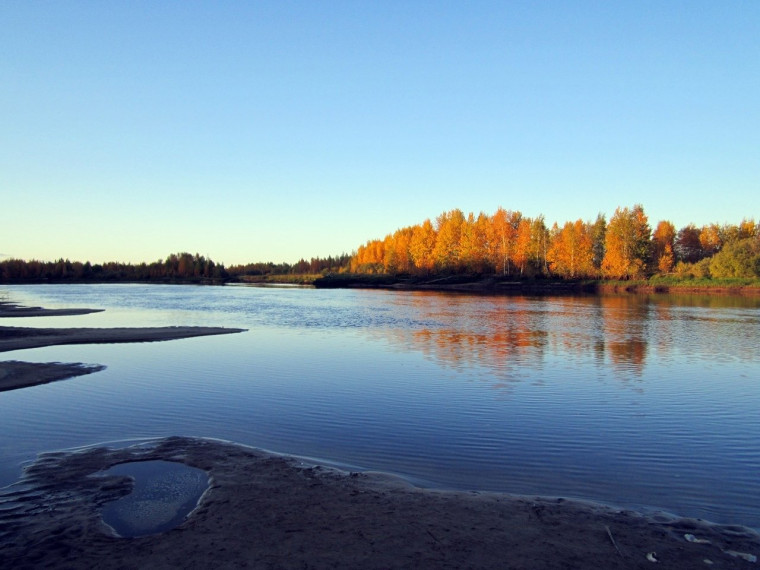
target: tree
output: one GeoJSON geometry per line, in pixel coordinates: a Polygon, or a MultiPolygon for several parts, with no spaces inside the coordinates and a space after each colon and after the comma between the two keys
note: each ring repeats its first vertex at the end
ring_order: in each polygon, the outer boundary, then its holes
{"type": "Polygon", "coordinates": [[[677,260],[688,263],[694,263],[705,257],[705,253],[700,240],[701,229],[696,228],[692,223],[680,229],[676,237],[674,248],[677,260]]]}
{"type": "Polygon", "coordinates": [[[730,243],[710,259],[709,270],[712,277],[717,278],[747,278],[760,277],[760,243],[757,239],[750,237],[730,243]]]}
{"type": "Polygon", "coordinates": [[[716,224],[710,224],[702,227],[699,237],[699,239],[702,249],[706,256],[711,256],[718,252],[722,248],[724,241],[722,228],[716,224]]]}
{"type": "Polygon", "coordinates": [[[443,271],[452,271],[458,269],[459,265],[460,251],[460,241],[462,225],[465,220],[464,215],[460,209],[454,209],[449,212],[445,212],[438,216],[436,223],[437,236],[433,253],[434,262],[437,269],[443,271]]]}
{"type": "Polygon", "coordinates": [[[672,271],[675,261],[674,254],[675,236],[676,234],[674,225],[668,221],[660,221],[655,230],[652,237],[652,265],[654,269],[662,273],[668,273],[672,271]]]}
{"type": "Polygon", "coordinates": [[[412,263],[410,253],[410,245],[413,233],[413,228],[407,227],[395,232],[393,240],[394,251],[396,270],[399,273],[409,273],[412,268],[412,263]]]}
{"type": "Polygon", "coordinates": [[[593,263],[593,249],[592,226],[579,219],[575,222],[566,222],[560,231],[555,223],[553,230],[553,237],[548,253],[550,267],[552,272],[566,278],[571,278],[591,276],[596,272],[593,263]]]}
{"type": "Polygon", "coordinates": [[[433,256],[433,252],[436,242],[436,232],[430,220],[426,219],[421,225],[414,226],[409,247],[410,256],[416,270],[421,273],[429,274],[432,270],[434,265],[433,256]]]}
{"type": "Polygon", "coordinates": [[[544,274],[548,274],[548,265],[547,256],[549,244],[549,231],[545,223],[544,216],[540,215],[532,220],[531,229],[531,236],[530,255],[531,261],[536,273],[544,274]]]}
{"type": "Polygon", "coordinates": [[[624,279],[643,276],[650,256],[650,236],[651,232],[647,218],[641,205],[635,205],[632,209],[626,208],[617,208],[607,227],[605,246],[605,254],[602,265],[603,272],[606,277],[624,279]]]}
{"type": "Polygon", "coordinates": [[[750,218],[751,219],[744,218],[741,222],[739,226],[739,239],[743,239],[752,237],[756,237],[758,234],[758,225],[755,224],[754,219],[750,218]]]}
{"type": "Polygon", "coordinates": [[[490,251],[491,255],[491,260],[495,268],[505,275],[509,274],[510,270],[510,260],[513,244],[522,214],[518,211],[514,212],[505,210],[500,206],[492,217],[491,222],[488,240],[491,245],[490,251]]]}
{"type": "Polygon", "coordinates": [[[518,224],[513,251],[513,259],[515,264],[519,269],[521,277],[525,273],[526,264],[530,258],[531,251],[532,221],[530,218],[521,218],[518,224]]]}
{"type": "Polygon", "coordinates": [[[459,249],[460,263],[463,270],[472,273],[479,273],[483,272],[486,261],[486,239],[487,223],[483,222],[488,219],[485,214],[481,212],[476,220],[473,213],[469,213],[467,217],[461,224],[459,249]]]}
{"type": "Polygon", "coordinates": [[[605,253],[605,248],[607,225],[605,216],[603,214],[599,213],[594,223],[591,227],[590,233],[592,238],[593,264],[598,273],[601,273],[601,268],[605,253]]]}

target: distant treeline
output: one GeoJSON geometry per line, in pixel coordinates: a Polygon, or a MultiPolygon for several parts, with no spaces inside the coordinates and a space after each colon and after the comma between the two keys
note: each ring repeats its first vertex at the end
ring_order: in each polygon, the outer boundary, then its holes
{"type": "Polygon", "coordinates": [[[433,223],[429,218],[420,224],[400,229],[382,239],[371,240],[359,248],[350,265],[351,273],[396,275],[491,274],[519,277],[544,277],[568,279],[636,279],[658,275],[701,278],[760,278],[760,226],[751,219],[744,219],[738,224],[710,224],[700,227],[690,224],[677,230],[670,221],[660,221],[652,231],[642,205],[636,205],[631,208],[618,208],[608,222],[602,213],[593,221],[575,220],[547,227],[542,216],[530,218],[519,212],[499,208],[493,215],[465,213],[458,209],[442,213],[433,223]]]}
{"type": "Polygon", "coordinates": [[[345,254],[335,257],[321,258],[313,258],[309,261],[301,260],[295,264],[256,263],[233,266],[229,268],[197,253],[194,255],[186,252],[169,255],[166,259],[151,263],[129,264],[114,262],[98,264],[61,259],[51,262],[32,260],[9,259],[0,262],[0,282],[72,282],[81,281],[104,282],[151,282],[221,282],[233,280],[245,276],[261,276],[312,273],[316,274],[342,271],[347,268],[351,259],[351,255],[345,254]]]}
{"type": "Polygon", "coordinates": [[[292,275],[336,273],[347,271],[353,257],[349,254],[344,253],[335,257],[331,256],[324,258],[312,258],[308,261],[301,259],[296,264],[264,262],[252,263],[244,265],[231,266],[228,270],[230,274],[236,277],[251,276],[292,275]]]}
{"type": "Polygon", "coordinates": [[[531,219],[520,212],[499,208],[493,215],[465,213],[458,209],[442,213],[433,222],[429,219],[417,225],[399,229],[382,239],[369,240],[354,253],[299,261],[295,264],[262,262],[226,267],[198,254],[178,253],[152,263],[128,264],[114,262],[99,264],[72,262],[66,259],[50,262],[9,259],[0,262],[0,282],[91,281],[221,282],[239,280],[256,280],[291,275],[355,274],[397,276],[470,275],[497,275],[517,278],[588,279],[637,279],[662,275],[674,277],[703,279],[760,278],[760,225],[747,217],[737,224],[687,225],[677,230],[670,221],[659,221],[653,231],[641,204],[617,209],[609,220],[601,213],[592,221],[578,220],[547,226],[542,215],[531,219]]]}
{"type": "Polygon", "coordinates": [[[224,266],[198,254],[180,253],[170,255],[165,260],[151,263],[129,264],[114,262],[98,264],[61,259],[51,262],[32,260],[11,259],[0,262],[0,281],[9,282],[66,281],[128,281],[223,280],[230,277],[224,266]]]}

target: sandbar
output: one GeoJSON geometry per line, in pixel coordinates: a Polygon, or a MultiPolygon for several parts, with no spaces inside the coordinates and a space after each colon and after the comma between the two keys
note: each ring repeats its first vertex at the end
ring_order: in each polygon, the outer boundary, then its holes
{"type": "Polygon", "coordinates": [[[164,327],[92,328],[47,328],[25,327],[0,327],[0,352],[59,345],[150,342],[162,341],[202,336],[226,334],[243,332],[244,329],[217,327],[183,326],[169,326],[164,327]]]}
{"type": "Polygon", "coordinates": [[[39,307],[30,307],[18,305],[14,303],[4,302],[0,302],[0,317],[26,317],[49,316],[72,316],[90,314],[104,311],[104,309],[76,308],[69,308],[51,309],[39,307]]]}
{"type": "Polygon", "coordinates": [[[11,568],[241,568],[493,568],[538,569],[724,568],[749,569],[756,567],[750,560],[760,552],[760,535],[748,528],[708,524],[701,520],[642,514],[595,504],[562,499],[418,489],[397,478],[371,473],[345,472],[219,440],[173,437],[122,449],[99,448],[42,454],[26,471],[24,479],[0,493],[0,566],[11,568]],[[196,508],[180,526],[160,534],[130,539],[117,537],[99,516],[103,505],[130,492],[129,478],[91,476],[116,464],[142,460],[178,461],[208,472],[211,484],[196,508]]]}
{"type": "MultiPolygon", "coordinates": [[[[12,327],[0,326],[0,352],[11,351],[60,345],[126,343],[163,341],[195,337],[243,332],[245,329],[217,327],[182,326],[154,327],[100,328],[58,328],[12,327]]],[[[15,361],[0,362],[0,392],[14,389],[27,387],[96,372],[106,367],[100,365],[87,365],[79,363],[31,363],[15,361]]],[[[99,309],[46,309],[39,307],[25,307],[5,302],[0,302],[0,317],[82,315],[102,311],[99,309]]]]}
{"type": "Polygon", "coordinates": [[[78,363],[62,363],[58,362],[44,363],[35,363],[16,361],[2,361],[0,365],[0,392],[10,390],[28,387],[66,379],[103,370],[106,366],[100,365],[90,365],[78,363]]]}

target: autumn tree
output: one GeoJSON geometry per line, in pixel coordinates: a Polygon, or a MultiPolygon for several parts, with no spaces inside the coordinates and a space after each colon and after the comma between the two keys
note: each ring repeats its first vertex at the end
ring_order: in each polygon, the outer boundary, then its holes
{"type": "Polygon", "coordinates": [[[755,225],[754,219],[750,218],[751,219],[744,218],[739,225],[739,239],[744,239],[758,236],[758,229],[760,226],[760,224],[755,225]]]}
{"type": "Polygon", "coordinates": [[[530,256],[532,265],[536,273],[548,274],[548,262],[547,258],[549,243],[549,231],[545,223],[544,216],[540,215],[533,219],[531,225],[531,233],[530,256]]]}
{"type": "Polygon", "coordinates": [[[476,220],[473,213],[469,213],[466,219],[462,221],[460,232],[459,255],[460,266],[466,271],[473,273],[483,273],[486,263],[487,235],[487,216],[481,212],[476,220]]]}
{"type": "Polygon", "coordinates": [[[351,271],[365,273],[376,273],[381,272],[384,267],[384,241],[376,240],[370,240],[364,245],[359,247],[356,254],[352,260],[351,265],[351,271]]]}
{"type": "Polygon", "coordinates": [[[475,269],[479,272],[491,271],[493,267],[490,263],[492,245],[490,241],[490,217],[483,212],[480,212],[475,222],[475,239],[478,250],[478,254],[475,261],[475,269]]]}
{"type": "Polygon", "coordinates": [[[645,272],[650,255],[650,237],[651,231],[647,218],[641,205],[635,205],[632,209],[626,208],[617,208],[607,227],[605,245],[605,254],[602,265],[602,271],[606,277],[627,279],[642,276],[645,272]]]}
{"type": "Polygon", "coordinates": [[[672,271],[675,263],[674,247],[676,234],[674,225],[670,222],[664,220],[659,222],[652,236],[652,264],[653,268],[662,273],[668,273],[672,271]]]}
{"type": "Polygon", "coordinates": [[[586,277],[595,274],[593,262],[594,253],[591,226],[579,219],[575,222],[566,222],[561,231],[555,222],[552,232],[553,236],[548,253],[549,264],[552,272],[566,278],[586,277]]]}
{"type": "Polygon", "coordinates": [[[713,223],[702,227],[699,237],[699,239],[702,249],[706,256],[711,256],[718,252],[722,247],[724,242],[722,228],[717,224],[713,223]]]}
{"type": "Polygon", "coordinates": [[[441,213],[436,220],[437,237],[433,251],[433,256],[435,265],[439,270],[446,271],[456,270],[459,266],[460,244],[460,240],[462,224],[465,219],[462,211],[457,208],[448,212],[441,213]]]}
{"type": "Polygon", "coordinates": [[[436,242],[436,232],[430,220],[426,219],[422,224],[413,227],[409,248],[410,256],[415,269],[419,272],[428,274],[433,270],[434,264],[433,252],[436,242]]]}
{"type": "Polygon", "coordinates": [[[500,206],[492,217],[488,239],[491,246],[490,250],[491,260],[495,268],[503,274],[506,275],[510,273],[510,260],[517,231],[522,214],[518,211],[507,211],[500,206]]]}
{"type": "Polygon", "coordinates": [[[513,259],[515,266],[519,269],[521,277],[525,272],[525,268],[527,263],[530,258],[531,250],[531,240],[532,220],[526,217],[522,217],[518,224],[514,242],[513,255],[513,259]]]}
{"type": "Polygon", "coordinates": [[[413,233],[413,228],[407,227],[396,231],[386,246],[385,257],[385,264],[395,273],[409,273],[412,268],[412,264],[410,252],[410,245],[413,233]]]}

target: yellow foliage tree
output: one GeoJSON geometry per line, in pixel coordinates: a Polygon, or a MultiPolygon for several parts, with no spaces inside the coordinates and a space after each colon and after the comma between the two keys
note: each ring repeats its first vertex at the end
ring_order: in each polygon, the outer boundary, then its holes
{"type": "Polygon", "coordinates": [[[605,239],[605,254],[602,264],[602,271],[605,276],[611,278],[625,279],[643,276],[649,259],[651,246],[650,237],[651,232],[647,218],[641,205],[635,205],[632,209],[626,208],[617,208],[607,227],[605,239]]]}
{"type": "Polygon", "coordinates": [[[415,270],[419,273],[429,274],[434,268],[433,252],[436,242],[436,232],[430,220],[426,219],[421,225],[414,226],[409,247],[410,256],[414,266],[415,270]]]}
{"type": "Polygon", "coordinates": [[[589,277],[594,275],[595,269],[593,262],[593,241],[589,225],[579,219],[575,222],[566,222],[560,231],[555,223],[553,230],[554,237],[551,241],[547,255],[552,272],[566,278],[589,277]]]}
{"type": "Polygon", "coordinates": [[[671,222],[663,220],[659,222],[652,236],[652,265],[658,271],[662,273],[668,273],[672,271],[675,262],[674,249],[675,245],[676,231],[674,226],[671,222]]]}

